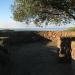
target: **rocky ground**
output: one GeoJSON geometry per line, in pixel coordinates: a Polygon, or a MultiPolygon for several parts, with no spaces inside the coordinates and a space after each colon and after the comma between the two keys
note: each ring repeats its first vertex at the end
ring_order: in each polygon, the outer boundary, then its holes
{"type": "Polygon", "coordinates": [[[4,69],[1,65],[0,69],[1,73],[0,71],[1,74],[0,75],[75,75],[75,66],[74,68],[75,64],[75,61],[72,62],[72,64],[63,63],[59,63],[58,60],[56,52],[57,52],[57,48],[52,46],[50,43],[51,46],[49,48],[49,44],[47,44],[47,41],[36,41],[38,42],[33,42],[29,43],[25,44],[27,43],[12,45],[8,46],[7,49],[9,50],[11,62],[5,66],[4,65],[4,69]]]}

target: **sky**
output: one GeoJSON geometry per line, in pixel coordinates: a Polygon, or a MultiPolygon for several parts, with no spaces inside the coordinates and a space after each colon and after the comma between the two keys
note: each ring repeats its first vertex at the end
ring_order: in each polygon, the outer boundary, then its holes
{"type": "Polygon", "coordinates": [[[11,6],[14,1],[15,0],[0,0],[0,28],[7,28],[5,29],[10,28],[8,29],[12,28],[10,29],[15,28],[21,28],[25,27],[25,25],[19,22],[14,21],[12,17],[13,16],[11,10],[11,6]]]}
{"type": "MultiPolygon", "coordinates": [[[[20,29],[31,28],[36,29],[35,25],[34,25],[32,22],[29,26],[24,23],[17,22],[13,20],[12,15],[13,17],[11,10],[11,4],[15,1],[13,0],[0,0],[0,28],[9,29],[20,29]]],[[[61,27],[56,26],[58,27],[52,26],[49,27],[49,26],[45,28],[50,29],[48,28],[52,29],[50,28],[55,29],[60,29],[64,28],[62,29],[72,26],[74,26],[75,22],[74,24],[74,21],[72,21],[72,24],[69,24],[65,26],[59,26],[61,27]]],[[[45,29],[44,26],[43,28],[45,29]]]]}
{"type": "Polygon", "coordinates": [[[0,0],[0,20],[7,21],[10,19],[11,15],[11,5],[13,1],[14,0],[0,0]]]}

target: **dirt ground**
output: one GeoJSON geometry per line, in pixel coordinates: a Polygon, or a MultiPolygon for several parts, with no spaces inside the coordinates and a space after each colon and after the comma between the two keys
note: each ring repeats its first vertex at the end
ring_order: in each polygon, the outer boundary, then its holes
{"type": "Polygon", "coordinates": [[[37,41],[39,42],[34,42],[25,44],[23,43],[24,44],[12,45],[7,47],[9,51],[11,56],[10,55],[11,62],[3,68],[1,66],[1,73],[0,75],[75,75],[75,61],[72,62],[72,64],[63,63],[59,63],[58,60],[56,52],[57,52],[57,48],[52,46],[48,47],[46,46],[47,42],[43,42],[37,41]]]}

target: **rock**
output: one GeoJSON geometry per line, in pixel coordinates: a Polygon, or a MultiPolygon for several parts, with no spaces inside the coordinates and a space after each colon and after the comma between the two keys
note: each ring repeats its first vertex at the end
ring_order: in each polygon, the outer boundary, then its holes
{"type": "Polygon", "coordinates": [[[71,44],[71,48],[72,50],[71,55],[73,60],[75,60],[75,41],[72,41],[71,44]]]}

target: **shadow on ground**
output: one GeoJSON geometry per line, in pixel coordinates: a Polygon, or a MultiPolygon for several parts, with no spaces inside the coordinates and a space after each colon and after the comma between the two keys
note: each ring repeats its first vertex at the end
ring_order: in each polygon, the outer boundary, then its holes
{"type": "Polygon", "coordinates": [[[60,63],[57,61],[57,57],[56,52],[57,48],[53,47],[47,47],[46,48],[45,43],[41,42],[35,42],[33,43],[26,44],[14,45],[9,47],[9,51],[11,51],[11,58],[13,62],[14,63],[10,65],[9,63],[8,67],[9,65],[8,69],[9,70],[5,72],[5,75],[75,75],[75,70],[74,65],[75,67],[75,62],[74,62],[71,64],[66,64],[60,63]]]}

